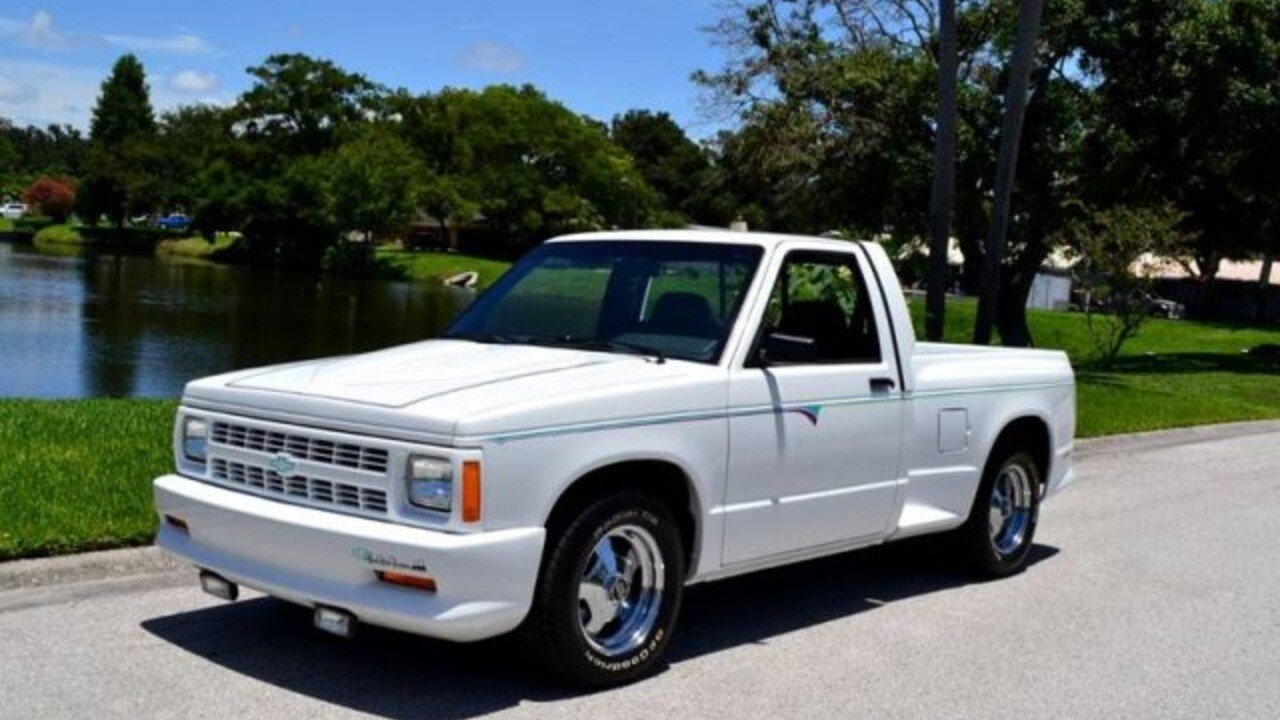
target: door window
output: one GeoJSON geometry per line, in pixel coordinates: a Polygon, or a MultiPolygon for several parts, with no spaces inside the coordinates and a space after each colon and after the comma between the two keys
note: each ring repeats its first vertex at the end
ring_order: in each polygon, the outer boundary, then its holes
{"type": "Polygon", "coordinates": [[[787,255],[771,293],[757,344],[764,352],[764,362],[769,364],[879,363],[881,359],[881,351],[871,298],[855,256],[836,253],[796,251],[787,255]]]}

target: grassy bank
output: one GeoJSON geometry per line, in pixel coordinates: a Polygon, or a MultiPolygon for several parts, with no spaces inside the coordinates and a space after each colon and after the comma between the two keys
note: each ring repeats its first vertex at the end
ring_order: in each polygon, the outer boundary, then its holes
{"type": "Polygon", "coordinates": [[[201,236],[194,236],[177,239],[164,240],[158,243],[156,250],[157,255],[210,259],[217,253],[227,250],[235,243],[237,236],[230,233],[216,232],[213,243],[201,236]]]}
{"type": "MultiPolygon", "coordinates": [[[[0,465],[0,560],[144,543],[151,539],[155,525],[150,496],[150,479],[171,467],[170,428],[175,405],[172,401],[103,399],[58,401],[0,399],[0,447],[7,457],[0,465]]],[[[1085,437],[1207,423],[1280,417],[1280,368],[1240,352],[1253,345],[1280,342],[1280,329],[1182,321],[1151,321],[1113,369],[1103,371],[1090,367],[1083,315],[1034,311],[1029,318],[1041,347],[1057,347],[1070,353],[1078,368],[1079,435],[1085,437]]],[[[946,339],[963,343],[971,330],[974,306],[962,301],[950,305],[946,339]]],[[[437,263],[432,272],[481,268],[464,256],[438,255],[457,263],[442,271],[437,263]]]]}
{"type": "Polygon", "coordinates": [[[101,399],[66,401],[4,400],[0,400],[0,446],[6,458],[0,465],[0,560],[146,543],[152,538],[155,526],[151,504],[150,479],[173,466],[169,438],[175,403],[170,401],[101,399]]]}
{"type": "Polygon", "coordinates": [[[376,252],[376,260],[390,275],[410,280],[438,283],[445,278],[472,270],[479,274],[478,288],[488,287],[511,266],[510,262],[457,253],[422,251],[410,251],[381,246],[376,252]]]}
{"type": "Polygon", "coordinates": [[[85,243],[85,239],[79,231],[78,227],[64,223],[48,225],[34,234],[33,243],[37,246],[60,245],[81,245],[85,243]]]}

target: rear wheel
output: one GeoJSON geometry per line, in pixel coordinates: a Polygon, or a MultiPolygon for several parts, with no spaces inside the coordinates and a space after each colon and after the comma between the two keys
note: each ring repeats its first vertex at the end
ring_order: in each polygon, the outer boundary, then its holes
{"type": "Polygon", "coordinates": [[[1032,545],[1038,518],[1041,483],[1041,472],[1032,455],[1026,450],[997,448],[986,469],[968,520],[960,530],[968,564],[976,571],[994,577],[1003,577],[1020,571],[1024,566],[1032,545]]]}
{"type": "Polygon", "coordinates": [[[530,613],[522,634],[532,657],[544,669],[574,685],[599,686],[619,684],[640,677],[655,664],[668,643],[679,612],[684,575],[683,547],[675,519],[664,505],[645,494],[627,492],[592,502],[556,537],[548,537],[549,546],[530,613]]]}

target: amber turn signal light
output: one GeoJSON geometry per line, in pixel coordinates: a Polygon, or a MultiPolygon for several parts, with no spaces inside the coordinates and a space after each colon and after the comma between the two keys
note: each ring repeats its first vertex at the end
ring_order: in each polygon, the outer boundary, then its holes
{"type": "Polygon", "coordinates": [[[465,461],[463,465],[462,480],[462,522],[479,522],[481,515],[481,469],[479,461],[465,461]]]}
{"type": "Polygon", "coordinates": [[[386,583],[403,586],[434,593],[437,588],[434,578],[412,575],[389,571],[376,571],[376,575],[379,580],[386,583]]]}

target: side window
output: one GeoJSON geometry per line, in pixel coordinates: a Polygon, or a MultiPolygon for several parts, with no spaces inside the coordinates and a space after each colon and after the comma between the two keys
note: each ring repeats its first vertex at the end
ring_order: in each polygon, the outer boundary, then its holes
{"type": "Polygon", "coordinates": [[[760,342],[774,361],[792,364],[847,363],[873,363],[881,361],[881,349],[870,296],[855,257],[850,255],[797,251],[788,254],[771,293],[761,330],[760,342]]]}

